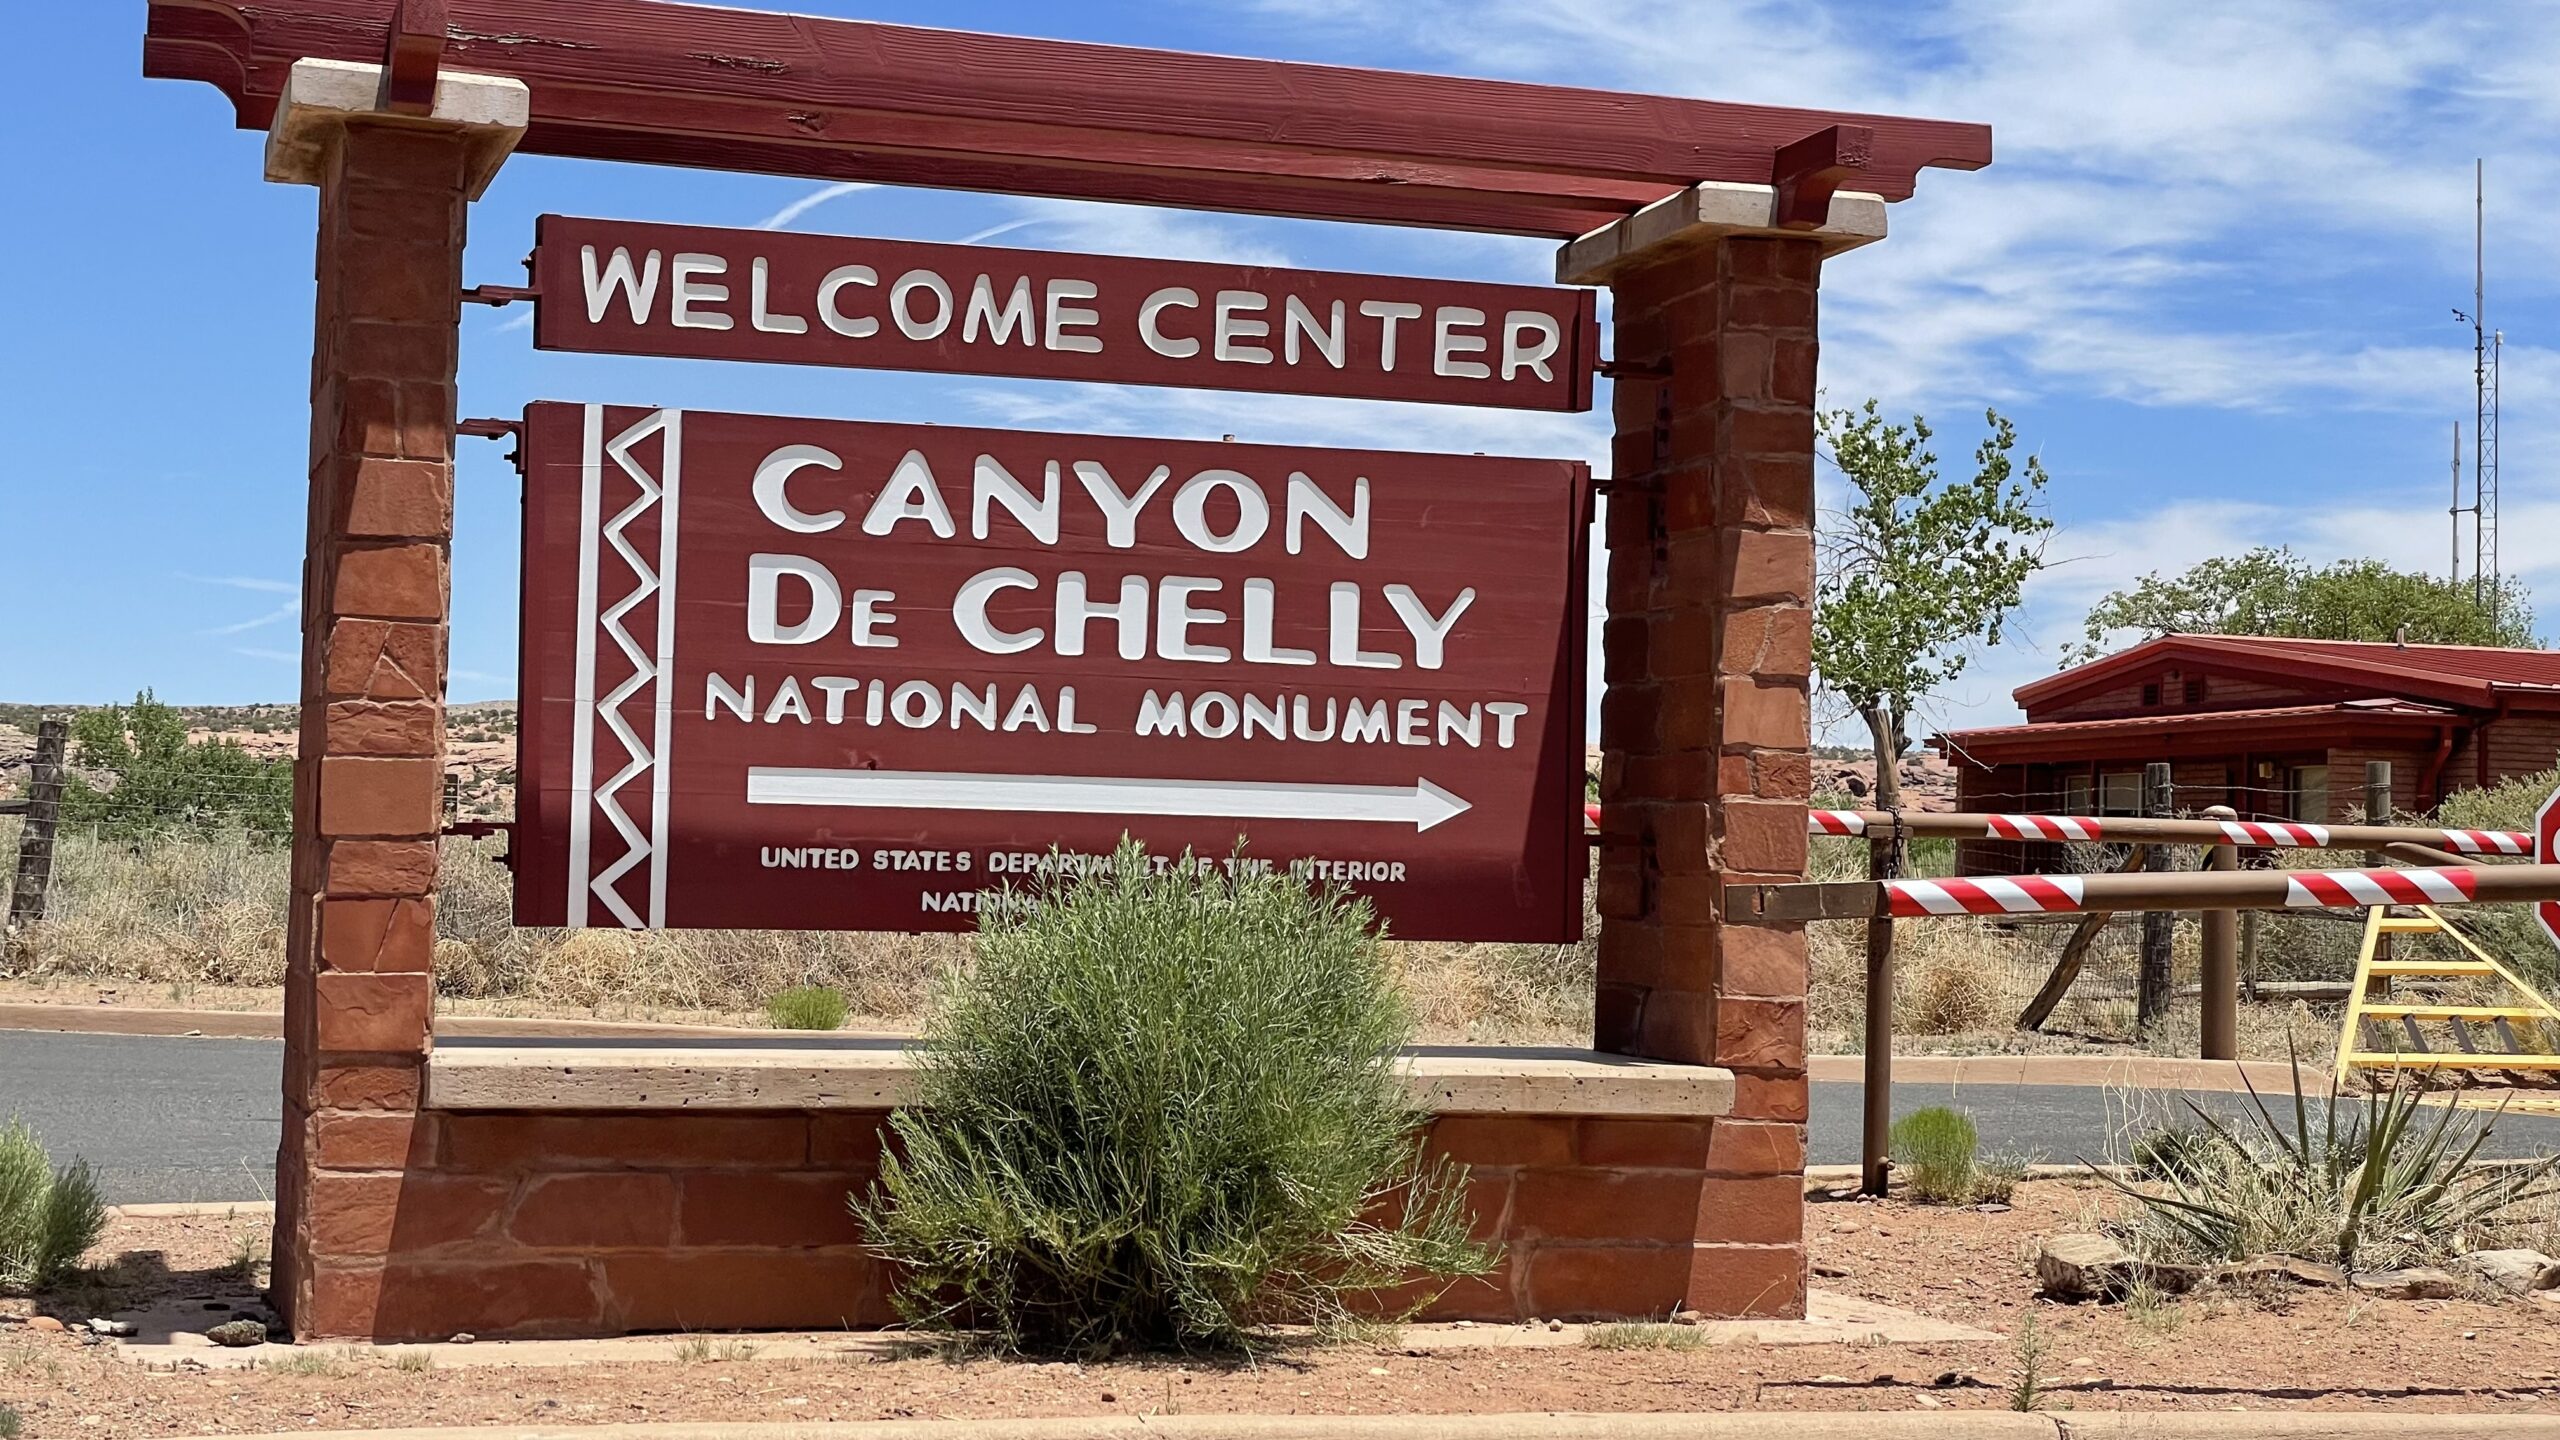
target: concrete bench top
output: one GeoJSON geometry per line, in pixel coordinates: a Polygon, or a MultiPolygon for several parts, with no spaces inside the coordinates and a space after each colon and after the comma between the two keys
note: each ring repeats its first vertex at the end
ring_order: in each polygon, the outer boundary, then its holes
{"type": "MultiPolygon", "coordinates": [[[[913,1039],[899,1036],[777,1037],[771,1039],[628,1041],[440,1038],[427,1063],[425,1105],[441,1110],[881,1110],[909,1103],[917,1091],[913,1039]]],[[[1671,1064],[1568,1048],[1434,1046],[1409,1048],[1403,1061],[1417,1104],[1436,1113],[1703,1118],[1727,1114],[1734,1098],[1734,1076],[1722,1068],[1671,1064]]]]}

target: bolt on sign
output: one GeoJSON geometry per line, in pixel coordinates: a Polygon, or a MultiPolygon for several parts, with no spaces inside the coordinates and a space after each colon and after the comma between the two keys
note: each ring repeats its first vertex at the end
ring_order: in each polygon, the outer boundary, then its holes
{"type": "Polygon", "coordinates": [[[1408,400],[1561,411],[1589,409],[1598,348],[1594,291],[1465,282],[549,216],[540,217],[533,260],[536,346],[549,349],[1408,400]]]}
{"type": "Polygon", "coordinates": [[[1577,462],[1068,435],[547,403],[526,411],[522,711],[515,920],[528,925],[924,930],[973,928],[980,895],[1107,854],[1125,830],[1163,858],[1183,851],[1345,883],[1373,900],[1394,934],[1415,938],[1567,941],[1580,932],[1586,469],[1577,462]]]}

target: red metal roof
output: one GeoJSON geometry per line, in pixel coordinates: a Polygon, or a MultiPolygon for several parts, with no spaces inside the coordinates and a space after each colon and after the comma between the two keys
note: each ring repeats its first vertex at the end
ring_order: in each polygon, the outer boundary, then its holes
{"type": "Polygon", "coordinates": [[[2014,762],[2065,753],[2072,758],[2107,758],[2109,742],[2152,752],[2201,754],[2226,749],[2237,736],[2262,741],[2357,733],[2379,726],[2429,728],[2458,719],[2455,711],[2442,706],[2388,699],[2239,710],[2175,712],[2090,720],[2033,723],[1947,732],[1932,741],[1952,756],[1965,756],[1983,764],[2014,762]]]}
{"type": "Polygon", "coordinates": [[[2121,675],[2173,660],[2207,662],[2369,688],[2390,694],[2475,704],[2489,702],[2499,692],[2547,690],[2560,697],[2560,651],[2492,647],[2351,642],[2299,638],[2175,634],[2160,637],[2082,666],[2021,686],[2012,695],[2023,707],[2045,702],[2113,681],[2121,675]]]}

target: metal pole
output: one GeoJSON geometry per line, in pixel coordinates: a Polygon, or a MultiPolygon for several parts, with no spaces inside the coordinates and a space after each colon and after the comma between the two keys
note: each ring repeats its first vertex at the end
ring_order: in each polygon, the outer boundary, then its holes
{"type": "MultiPolygon", "coordinates": [[[[1894,984],[1893,961],[1894,921],[1890,915],[1881,913],[1868,919],[1865,939],[1866,985],[1862,1136],[1862,1193],[1879,1196],[1886,1194],[1890,1167],[1888,1152],[1891,1121],[1894,984]]],[[[1877,881],[1894,876],[1896,841],[1889,836],[1869,842],[1869,876],[1877,881]]]]}
{"type": "Polygon", "coordinates": [[[2353,909],[2377,903],[2447,905],[2560,900],[2560,864],[2527,863],[2398,869],[2256,870],[2054,876],[1972,877],[1964,880],[1763,884],[1736,883],[1727,887],[1728,914],[1777,921],[1867,918],[1883,911],[1910,918],[1949,914],[2082,914],[2099,911],[2246,909],[2353,909]]]}
{"type": "MultiPolygon", "coordinates": [[[[2236,1060],[2239,953],[2239,912],[2231,910],[2208,910],[2201,914],[2201,1057],[2208,1060],[2236,1060]]],[[[2216,873],[2237,872],[2240,857],[2236,846],[2223,843],[2207,849],[2204,870],[2216,873]]],[[[2236,818],[2236,813],[2228,806],[2212,806],[2202,812],[2210,819],[2236,818]]]]}
{"type": "MultiPolygon", "coordinates": [[[[2369,826],[2386,826],[2394,814],[2392,765],[2387,759],[2366,762],[2364,779],[2363,818],[2369,826]]],[[[2393,959],[2394,936],[2386,929],[2376,935],[2373,956],[2378,962],[2393,959]]],[[[2368,989],[2376,996],[2386,997],[2391,993],[2392,981],[2387,975],[2373,977],[2368,989]]],[[[2387,846],[2367,850],[2365,858],[2369,865],[2383,865],[2387,858],[2387,846]]],[[[2475,745],[2483,743],[2475,737],[2475,745]]]]}
{"type": "MultiPolygon", "coordinates": [[[[2233,821],[2122,816],[2065,816],[1958,812],[1904,813],[1900,817],[1899,832],[1908,837],[2074,842],[2209,844],[2234,843],[2246,848],[2375,849],[2391,843],[2412,843],[2467,850],[2475,854],[2525,856],[2533,852],[2533,837],[2526,832],[2454,829],[2440,826],[2341,824],[2289,821],[2233,821]]],[[[1808,828],[1816,837],[1883,838],[1896,834],[1895,816],[1875,811],[1814,811],[1808,828]]]]}
{"type": "Polygon", "coordinates": [[[10,932],[44,918],[63,783],[68,724],[59,718],[39,721],[36,750],[31,764],[28,806],[23,821],[8,921],[10,932]]]}
{"type": "MultiPolygon", "coordinates": [[[[2158,909],[2147,909],[2142,913],[2138,972],[2137,1031],[2146,1035],[2167,1015],[2172,995],[2172,949],[2175,913],[2158,909]]],[[[2146,817],[2168,819],[2173,807],[2171,768],[2166,762],[2153,762],[2145,766],[2144,805],[2146,817]]],[[[2153,847],[2145,867],[2151,873],[2168,872],[2174,862],[2166,847],[2153,847]]]]}

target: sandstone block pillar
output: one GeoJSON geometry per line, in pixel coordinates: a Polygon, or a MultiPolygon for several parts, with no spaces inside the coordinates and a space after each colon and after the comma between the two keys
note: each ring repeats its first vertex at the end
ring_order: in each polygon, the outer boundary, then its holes
{"type": "Polygon", "coordinates": [[[517,80],[446,74],[425,117],[381,111],[379,67],[307,60],[297,63],[267,141],[267,178],[319,187],[308,531],[303,580],[301,706],[286,991],[283,1133],[278,1160],[273,1298],[297,1338],[368,1335],[385,1256],[402,1221],[406,1165],[419,1150],[422,1065],[431,1043],[432,959],[442,790],[458,321],[465,212],[526,126],[527,90],[517,80]]]}
{"type": "Polygon", "coordinates": [[[1724,911],[1725,884],[1801,880],[1806,862],[1817,289],[1825,255],[1882,237],[1884,204],[1873,196],[1839,194],[1819,230],[1775,228],[1770,187],[1715,183],[1692,188],[1566,246],[1558,260],[1563,283],[1606,283],[1613,292],[1616,426],[1607,514],[1596,1049],[1732,1069],[1738,1079],[1734,1110],[1713,1123],[1685,1295],[1691,1307],[1720,1316],[1801,1316],[1805,1291],[1802,1221],[1806,951],[1801,925],[1759,925],[1724,911]]]}

